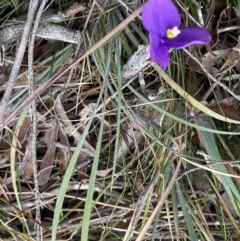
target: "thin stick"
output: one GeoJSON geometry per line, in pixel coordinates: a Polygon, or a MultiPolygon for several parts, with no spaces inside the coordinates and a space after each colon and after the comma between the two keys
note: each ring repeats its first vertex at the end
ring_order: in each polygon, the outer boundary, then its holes
{"type": "Polygon", "coordinates": [[[35,13],[39,4],[39,0],[35,0],[30,2],[30,3],[27,20],[24,29],[20,44],[18,49],[14,63],[12,68],[7,87],[0,104],[0,123],[2,123],[4,118],[4,116],[7,106],[7,104],[11,96],[13,87],[17,77],[23,58],[27,44],[30,32],[32,27],[32,23],[34,19],[35,13]]]}
{"type": "MultiPolygon", "coordinates": [[[[40,211],[41,205],[41,195],[39,189],[38,177],[37,166],[36,142],[37,136],[37,116],[36,103],[35,99],[33,99],[31,107],[32,113],[32,131],[31,135],[32,141],[31,147],[32,157],[33,170],[34,178],[34,187],[35,185],[34,191],[35,195],[36,213],[36,219],[40,224],[41,222],[41,215],[40,211]]],[[[29,86],[30,84],[30,93],[33,93],[35,88],[34,85],[34,74],[33,61],[34,45],[37,31],[41,17],[42,14],[45,6],[47,2],[47,0],[43,0],[40,6],[36,16],[31,36],[29,43],[28,62],[29,86]]],[[[43,236],[42,232],[42,228],[39,224],[36,227],[36,241],[41,241],[43,236]]]]}

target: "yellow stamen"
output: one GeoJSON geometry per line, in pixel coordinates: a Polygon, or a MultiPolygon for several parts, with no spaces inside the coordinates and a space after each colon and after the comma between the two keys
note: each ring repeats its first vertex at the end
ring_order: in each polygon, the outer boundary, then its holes
{"type": "Polygon", "coordinates": [[[166,34],[168,38],[174,38],[179,34],[182,32],[178,29],[179,28],[175,26],[174,28],[170,29],[168,29],[166,34]]]}
{"type": "Polygon", "coordinates": [[[167,37],[170,38],[174,38],[174,36],[172,32],[171,33],[171,29],[168,29],[167,32],[167,37]]]}

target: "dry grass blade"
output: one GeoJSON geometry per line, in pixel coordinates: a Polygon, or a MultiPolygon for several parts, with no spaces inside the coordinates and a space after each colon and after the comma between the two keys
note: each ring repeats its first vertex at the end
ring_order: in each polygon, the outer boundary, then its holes
{"type": "MultiPolygon", "coordinates": [[[[212,46],[194,45],[189,49],[171,49],[170,60],[166,72],[151,60],[152,43],[142,21],[142,1],[92,1],[84,5],[70,1],[51,1],[42,15],[36,35],[37,39],[31,38],[29,49],[24,53],[18,76],[8,103],[6,117],[0,125],[1,132],[0,147],[0,240],[77,240],[88,241],[178,240],[226,240],[233,241],[239,237],[239,195],[240,117],[239,113],[240,77],[238,33],[240,23],[237,11],[240,1],[229,1],[229,8],[225,9],[226,2],[188,0],[184,1],[172,0],[181,15],[181,27],[196,25],[206,25],[215,37],[212,46]],[[217,4],[224,5],[217,11],[217,4]],[[27,82],[32,79],[31,89],[27,82]]],[[[0,97],[3,102],[7,82],[13,69],[20,38],[27,20],[27,11],[32,5],[26,0],[12,1],[6,0],[0,3],[0,44],[4,43],[4,49],[0,50],[0,97]]]]}

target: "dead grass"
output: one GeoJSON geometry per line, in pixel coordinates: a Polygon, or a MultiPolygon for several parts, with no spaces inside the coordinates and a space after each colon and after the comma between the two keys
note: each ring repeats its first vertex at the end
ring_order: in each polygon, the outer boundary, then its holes
{"type": "MultiPolygon", "coordinates": [[[[159,240],[237,240],[240,234],[239,223],[239,159],[240,154],[239,129],[240,116],[239,107],[239,75],[238,6],[236,2],[230,0],[228,9],[225,1],[216,1],[215,5],[208,1],[198,1],[203,7],[199,12],[195,1],[176,1],[185,26],[199,22],[201,13],[214,39],[209,46],[195,46],[184,52],[174,50],[171,54],[171,63],[166,72],[153,63],[144,66],[143,77],[137,76],[129,80],[123,79],[121,69],[139,46],[148,44],[148,37],[138,16],[133,22],[134,11],[143,3],[139,1],[108,1],[89,2],[84,10],[72,13],[62,22],[56,24],[81,32],[83,39],[79,50],[76,44],[36,38],[33,55],[34,85],[33,94],[29,96],[28,54],[26,50],[5,115],[0,144],[0,176],[1,180],[0,213],[0,240],[159,240]],[[36,113],[29,104],[23,105],[32,95],[35,99],[36,113]],[[34,131],[34,115],[37,120],[36,141],[32,138],[34,131]],[[35,97],[35,93],[46,84],[46,88],[35,97]],[[162,92],[151,101],[147,97],[153,97],[158,92],[162,92]],[[36,151],[36,166],[32,161],[34,157],[36,151]],[[140,86],[141,80],[145,82],[145,87],[140,86]],[[36,190],[36,182],[39,187],[39,194],[36,190]],[[34,168],[38,170],[34,179],[34,168]],[[117,29],[124,22],[124,28],[117,29]],[[40,217],[35,216],[40,209],[40,217]]],[[[5,91],[19,44],[18,39],[5,48],[5,62],[0,68],[1,99],[5,91]]],[[[27,13],[28,1],[3,1],[0,5],[1,23],[3,30],[7,20],[27,13]]],[[[50,8],[63,11],[74,5],[72,1],[53,1],[50,8]]]]}

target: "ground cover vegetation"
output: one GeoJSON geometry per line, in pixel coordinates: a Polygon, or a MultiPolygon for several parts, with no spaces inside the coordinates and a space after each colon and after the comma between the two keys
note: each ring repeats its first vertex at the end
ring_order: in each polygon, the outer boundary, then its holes
{"type": "Polygon", "coordinates": [[[240,142],[240,118],[239,103],[240,97],[239,22],[240,0],[159,0],[153,15],[143,22],[149,9],[142,14],[142,6],[148,1],[134,0],[130,1],[116,0],[69,1],[63,0],[44,1],[17,0],[1,0],[0,5],[0,124],[1,131],[0,146],[0,240],[127,240],[240,240],[239,220],[240,208],[239,180],[240,142]],[[156,41],[155,30],[148,21],[166,21],[165,28],[169,23],[168,9],[162,14],[160,2],[175,9],[173,19],[178,27],[172,26],[165,32],[159,32],[161,38],[156,41]],[[192,41],[191,46],[183,44],[185,37],[192,41]],[[191,33],[186,32],[189,26],[194,26],[191,33]],[[202,34],[196,39],[198,29],[202,34]],[[179,30],[185,34],[183,39],[179,30]]]}

